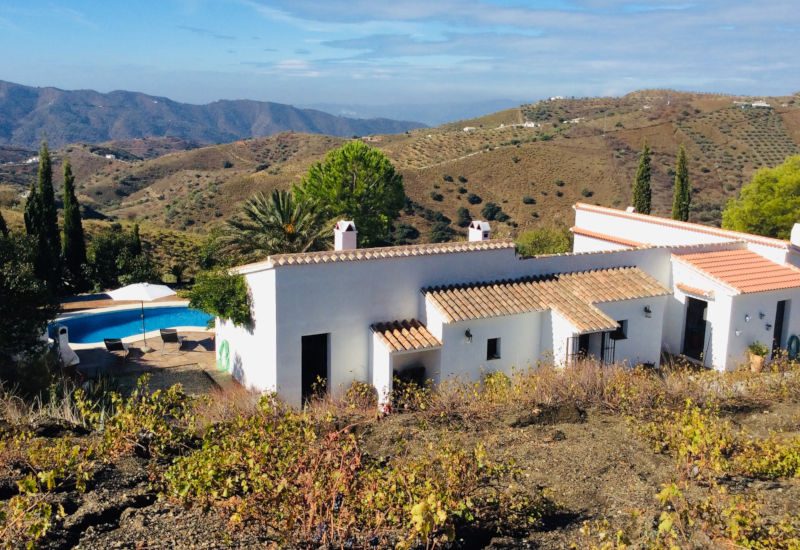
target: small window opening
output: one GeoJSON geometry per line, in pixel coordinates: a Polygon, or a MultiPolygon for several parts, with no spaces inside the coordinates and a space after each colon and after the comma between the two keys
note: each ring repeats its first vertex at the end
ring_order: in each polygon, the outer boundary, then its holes
{"type": "Polygon", "coordinates": [[[487,342],[487,360],[491,360],[500,359],[500,338],[490,338],[487,342]]]}
{"type": "Polygon", "coordinates": [[[628,320],[619,320],[617,329],[610,333],[610,338],[613,340],[623,340],[627,339],[627,334],[628,320]]]}

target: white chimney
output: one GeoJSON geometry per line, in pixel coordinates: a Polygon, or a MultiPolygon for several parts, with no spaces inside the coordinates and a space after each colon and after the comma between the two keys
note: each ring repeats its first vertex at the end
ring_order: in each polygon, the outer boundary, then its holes
{"type": "Polygon", "coordinates": [[[341,220],[336,223],[334,230],[334,234],[335,240],[334,245],[334,249],[338,251],[343,250],[352,250],[357,248],[357,230],[353,221],[345,220],[341,220]]]}
{"type": "Polygon", "coordinates": [[[790,236],[790,241],[793,246],[800,248],[800,223],[795,223],[792,228],[790,236]]]}
{"type": "Polygon", "coordinates": [[[489,240],[490,236],[490,224],[486,221],[474,220],[469,224],[468,237],[468,241],[482,241],[489,240]]]}

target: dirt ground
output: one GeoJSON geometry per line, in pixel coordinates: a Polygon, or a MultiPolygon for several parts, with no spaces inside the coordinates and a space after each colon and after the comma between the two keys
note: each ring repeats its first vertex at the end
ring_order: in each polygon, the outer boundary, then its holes
{"type": "MultiPolygon", "coordinates": [[[[532,491],[541,487],[558,507],[538,529],[512,537],[481,533],[460,532],[454,548],[583,548],[580,530],[585,521],[608,519],[616,529],[649,522],[657,526],[660,509],[655,497],[662,485],[678,477],[674,457],[656,453],[636,432],[636,424],[627,417],[595,409],[583,410],[571,404],[515,413],[471,423],[450,418],[438,425],[414,413],[392,415],[361,429],[367,453],[383,457],[397,448],[396,442],[405,441],[409,448],[450,441],[471,446],[482,442],[492,458],[512,460],[522,473],[522,483],[532,491]]],[[[60,495],[67,516],[42,547],[98,549],[115,548],[250,548],[271,547],[258,525],[242,525],[232,529],[220,512],[186,509],[159,498],[150,484],[152,464],[144,458],[129,457],[104,468],[85,494],[66,492],[60,495]]],[[[738,479],[721,479],[730,492],[759,497],[771,514],[800,514],[800,479],[786,479],[768,482],[738,479]]],[[[726,417],[756,436],[778,431],[800,434],[800,404],[782,403],[769,407],[728,411],[726,417]]],[[[10,479],[0,481],[0,498],[8,498],[10,479]]],[[[58,428],[49,428],[58,436],[58,428]]]]}

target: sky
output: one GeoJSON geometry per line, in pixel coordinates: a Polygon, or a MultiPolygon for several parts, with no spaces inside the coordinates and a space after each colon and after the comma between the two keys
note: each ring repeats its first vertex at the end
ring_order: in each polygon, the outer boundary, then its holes
{"type": "Polygon", "coordinates": [[[734,0],[515,0],[74,0],[0,0],[0,79],[29,85],[107,91],[124,88],[193,103],[246,98],[302,105],[325,104],[363,105],[468,103],[499,99],[530,101],[549,96],[619,95],[645,87],[755,95],[780,95],[800,91],[800,12],[797,0],[742,1],[734,0]]]}

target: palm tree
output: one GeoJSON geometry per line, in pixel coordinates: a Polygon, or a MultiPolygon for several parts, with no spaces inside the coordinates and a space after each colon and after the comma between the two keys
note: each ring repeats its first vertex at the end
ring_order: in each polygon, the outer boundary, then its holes
{"type": "Polygon", "coordinates": [[[289,191],[275,190],[268,196],[260,192],[245,202],[239,215],[228,221],[221,242],[224,248],[242,256],[245,261],[257,260],[271,254],[303,252],[325,249],[332,230],[328,221],[314,203],[304,200],[298,200],[289,191]]]}

